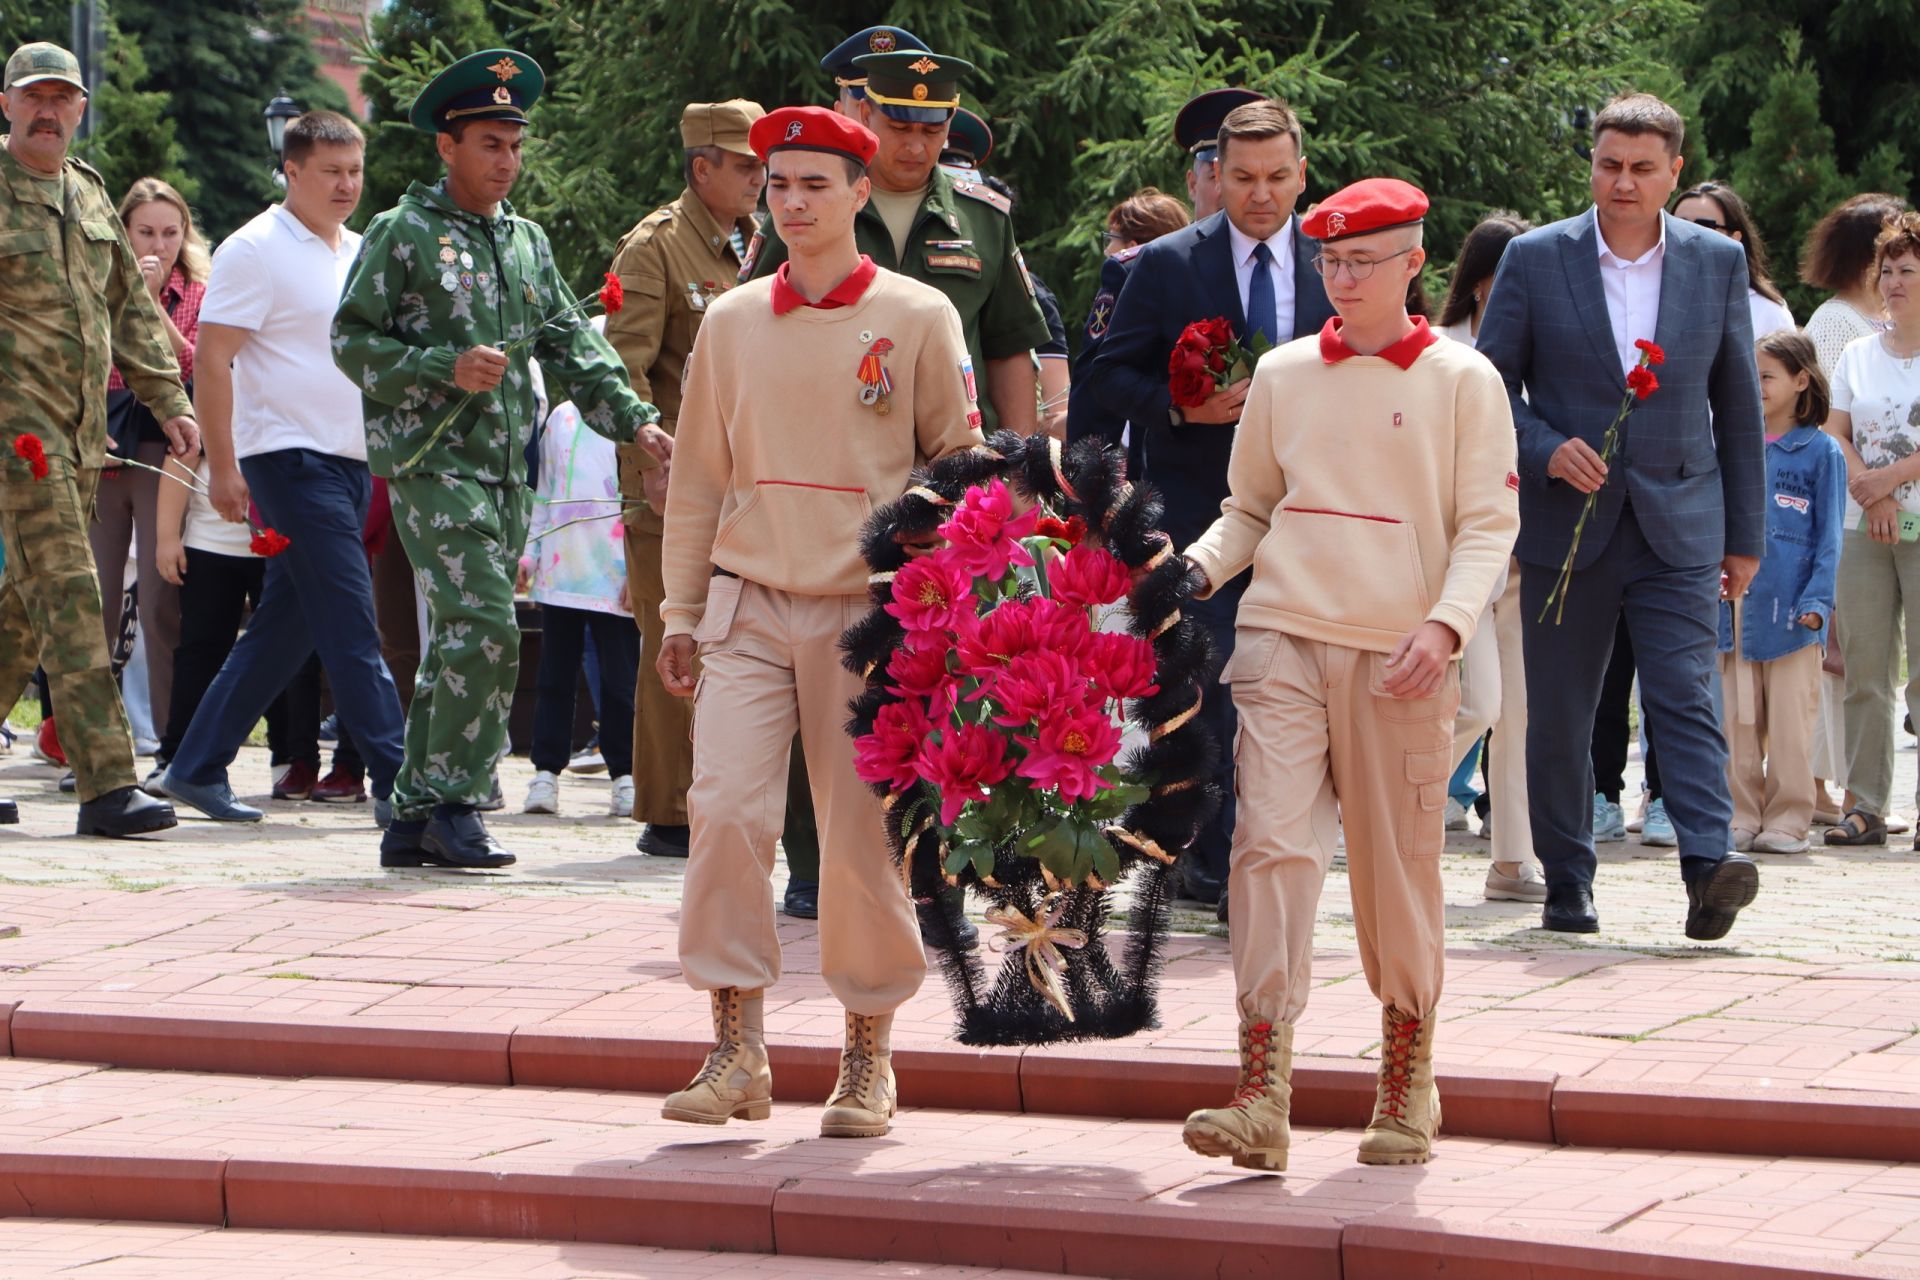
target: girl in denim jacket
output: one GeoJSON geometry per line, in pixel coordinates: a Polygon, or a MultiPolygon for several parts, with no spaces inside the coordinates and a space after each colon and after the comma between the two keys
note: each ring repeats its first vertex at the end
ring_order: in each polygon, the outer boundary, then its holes
{"type": "Polygon", "coordinates": [[[1829,410],[1829,391],[1811,340],[1799,329],[1772,332],[1755,343],[1767,437],[1766,468],[1767,541],[1761,567],[1744,599],[1721,605],[1720,637],[1723,723],[1728,745],[1735,849],[1776,855],[1806,852],[1815,798],[1810,746],[1818,704],[1823,649],[1830,629],[1845,510],[1847,467],[1837,443],[1820,428],[1829,410]]]}

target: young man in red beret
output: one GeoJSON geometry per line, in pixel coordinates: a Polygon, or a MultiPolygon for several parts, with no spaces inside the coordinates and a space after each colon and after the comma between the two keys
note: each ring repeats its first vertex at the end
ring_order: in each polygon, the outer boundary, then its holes
{"type": "Polygon", "coordinates": [[[868,199],[876,137],[861,124],[820,107],[788,107],[755,121],[748,141],[768,166],[767,207],[791,256],[775,273],[739,286],[712,301],[687,366],[663,525],[664,641],[656,669],[670,693],[696,699],[688,867],[682,903],[678,953],[689,984],[711,994],[716,1045],[689,1087],[665,1099],[665,1118],[707,1124],[768,1117],[772,1086],[763,1033],[763,994],[780,976],[781,958],[768,882],[784,809],[790,742],[799,728],[825,850],[819,904],[822,977],[847,1010],[844,1057],[820,1130],[825,1137],[884,1135],[896,1106],[889,1042],[893,1011],[917,990],[926,968],[914,911],[893,868],[878,800],[857,778],[843,721],[862,682],[842,667],[836,641],[868,608],[859,533],[869,512],[904,493],[913,467],[982,444],[960,317],[941,292],[876,265],[856,248],[853,218],[868,199]]]}
{"type": "Polygon", "coordinates": [[[1286,1169],[1292,1030],[1307,1001],[1315,909],[1342,824],[1362,967],[1384,1013],[1377,1102],[1358,1154],[1364,1164],[1425,1162],[1441,1118],[1432,1065],[1432,1024],[1442,984],[1444,908],[1439,867],[1460,655],[1510,553],[1518,528],[1514,430],[1502,379],[1471,347],[1438,337],[1404,308],[1408,286],[1423,265],[1424,194],[1398,179],[1367,179],[1336,192],[1304,219],[1303,232],[1322,243],[1314,262],[1337,314],[1316,337],[1296,340],[1263,357],[1255,370],[1229,463],[1230,494],[1217,521],[1185,553],[1213,587],[1254,568],[1236,618],[1236,648],[1224,672],[1244,727],[1235,750],[1241,800],[1231,859],[1232,937],[1242,1060],[1241,1084],[1226,1107],[1191,1114],[1182,1135],[1191,1150],[1262,1170],[1286,1169]]]}

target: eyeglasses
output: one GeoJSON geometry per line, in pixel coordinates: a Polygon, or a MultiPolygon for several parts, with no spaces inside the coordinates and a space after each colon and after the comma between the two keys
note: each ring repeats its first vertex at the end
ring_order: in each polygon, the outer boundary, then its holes
{"type": "Polygon", "coordinates": [[[1126,238],[1123,234],[1112,230],[1107,230],[1102,232],[1101,238],[1104,244],[1109,245],[1125,240],[1126,238]]]}
{"type": "Polygon", "coordinates": [[[1317,255],[1311,260],[1316,273],[1325,278],[1331,278],[1340,270],[1344,268],[1355,282],[1366,281],[1378,266],[1387,261],[1411,253],[1413,246],[1377,259],[1355,259],[1333,258],[1317,255]]]}
{"type": "Polygon", "coordinates": [[[1711,218],[1693,218],[1688,220],[1697,225],[1723,233],[1733,230],[1732,225],[1716,221],[1711,218]]]}

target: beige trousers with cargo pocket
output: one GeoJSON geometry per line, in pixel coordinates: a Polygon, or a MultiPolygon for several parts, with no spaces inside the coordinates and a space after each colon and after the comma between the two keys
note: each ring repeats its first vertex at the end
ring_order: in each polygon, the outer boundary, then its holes
{"type": "Polygon", "coordinates": [[[1231,940],[1239,1012],[1247,1020],[1297,1021],[1309,995],[1314,921],[1323,884],[1342,826],[1359,951],[1370,988],[1383,1005],[1422,1019],[1432,1016],[1440,996],[1444,958],[1444,902],[1440,869],[1453,723],[1459,700],[1457,669],[1452,667],[1438,694],[1418,701],[1395,699],[1382,692],[1387,655],[1299,638],[1279,631],[1242,627],[1222,679],[1230,684],[1240,724],[1235,749],[1239,811],[1230,864],[1231,940]]]}
{"type": "Polygon", "coordinates": [[[862,682],[842,666],[837,640],[869,607],[864,596],[809,596],[780,591],[740,578],[717,576],[711,580],[705,611],[694,635],[702,662],[695,694],[692,781],[688,797],[690,852],[681,905],[678,947],[684,976],[696,990],[767,988],[779,980],[782,959],[770,886],[776,844],[785,816],[790,752],[797,728],[805,753],[823,850],[819,899],[820,970],[830,991],[853,1014],[876,1015],[892,1012],[919,988],[927,966],[915,914],[888,846],[880,801],[853,772],[854,747],[843,726],[862,682]]]}

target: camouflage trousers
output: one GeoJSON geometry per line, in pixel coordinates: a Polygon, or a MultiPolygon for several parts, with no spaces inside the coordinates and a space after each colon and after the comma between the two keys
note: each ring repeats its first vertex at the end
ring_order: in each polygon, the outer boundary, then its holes
{"type": "Polygon", "coordinates": [[[78,469],[64,459],[50,458],[50,473],[43,481],[0,479],[0,544],[4,545],[5,566],[0,572],[0,703],[3,716],[38,664],[44,668],[59,718],[59,738],[76,776],[78,798],[83,802],[135,782],[133,745],[105,639],[100,590],[88,534],[100,472],[96,469],[78,469]]]}
{"type": "Polygon", "coordinates": [[[513,591],[531,514],[531,490],[449,476],[411,477],[388,480],[395,532],[407,554],[429,614],[428,634],[406,720],[403,761],[391,795],[397,819],[426,819],[436,804],[478,805],[491,796],[493,769],[506,750],[508,721],[518,674],[519,638],[513,591]]]}

